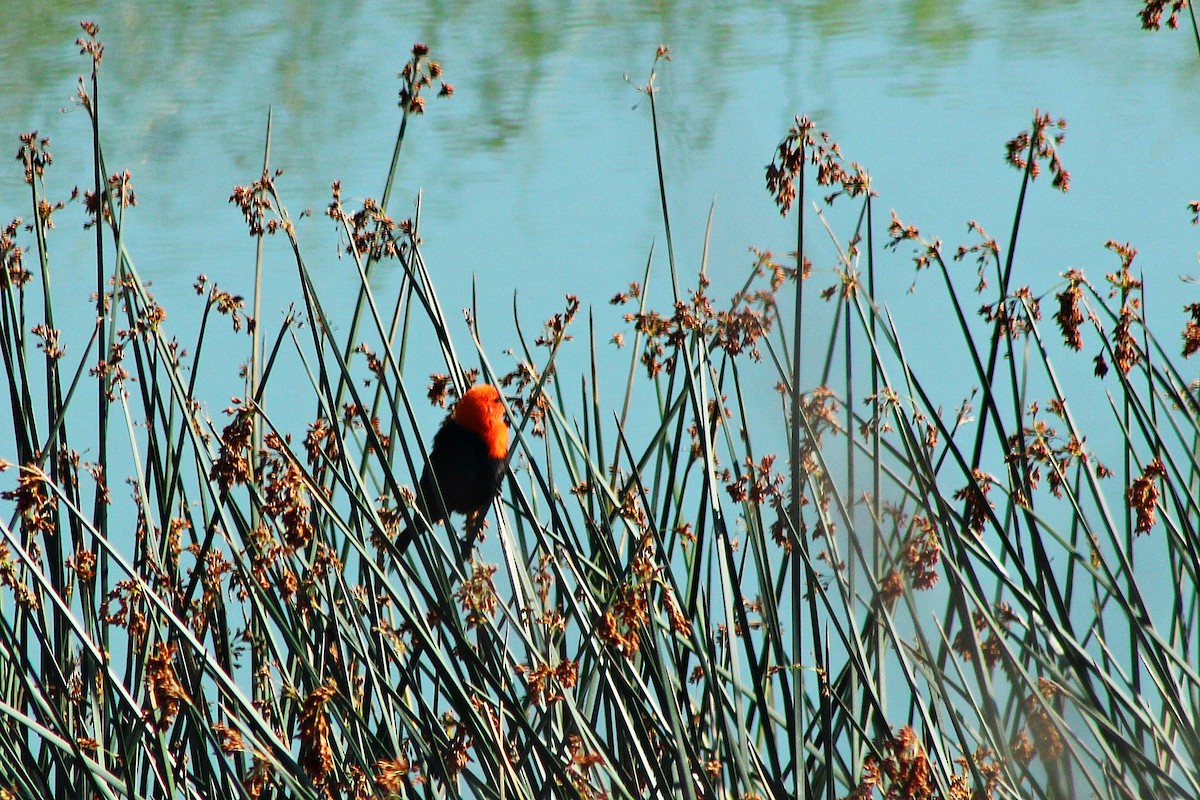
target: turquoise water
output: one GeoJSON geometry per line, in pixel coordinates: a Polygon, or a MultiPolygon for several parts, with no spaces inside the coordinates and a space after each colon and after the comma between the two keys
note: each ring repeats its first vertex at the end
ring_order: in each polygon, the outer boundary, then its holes
{"type": "MultiPolygon", "coordinates": [[[[739,283],[751,262],[750,245],[785,252],[792,247],[792,223],[780,219],[763,187],[763,168],[795,114],[807,113],[873,174],[881,205],[953,247],[966,239],[966,221],[976,219],[1003,243],[1010,225],[1020,175],[1003,164],[1003,143],[1028,125],[1035,106],[1071,122],[1062,156],[1072,175],[1072,192],[1062,197],[1041,180],[1029,199],[1016,280],[1045,292],[1068,267],[1081,267],[1097,282],[1118,263],[1102,246],[1110,238],[1140,247],[1152,310],[1160,303],[1171,326],[1195,293],[1178,276],[1195,271],[1200,234],[1190,225],[1185,203],[1200,196],[1194,155],[1200,147],[1199,59],[1187,32],[1142,33],[1133,4],[1065,2],[927,2],[590,3],[347,3],[319,12],[306,3],[43,3],[7,18],[0,35],[0,142],[33,128],[52,138],[51,192],[64,198],[72,186],[91,183],[87,116],[72,104],[76,78],[87,66],[72,44],[81,18],[98,20],[107,49],[101,72],[104,144],[111,169],[130,168],[140,204],[127,220],[128,247],[175,321],[199,313],[191,282],[202,272],[236,293],[250,294],[254,247],[228,195],[260,170],[267,109],[274,108],[273,164],[286,170],[279,184],[293,213],[311,207],[299,231],[328,302],[348,301],[355,282],[351,266],[337,259],[335,225],[322,215],[333,179],[341,179],[346,200],[380,195],[398,121],[396,76],[413,41],[427,42],[457,91],[451,100],[433,100],[410,132],[391,209],[406,217],[421,190],[424,251],[449,313],[470,304],[471,276],[489,311],[482,321],[494,350],[510,345],[513,294],[530,329],[560,307],[562,292],[574,291],[596,306],[597,328],[605,336],[622,325],[605,300],[640,274],[653,245],[660,302],[668,295],[648,104],[639,92],[659,43],[671,46],[674,60],[661,68],[658,83],[666,174],[680,268],[686,278],[698,270],[708,210],[716,203],[708,266],[719,295],[739,283]]],[[[91,322],[92,238],[79,230],[84,214],[76,205],[61,213],[53,245],[60,315],[77,302],[81,321],[91,322]]],[[[880,286],[913,341],[936,343],[941,313],[929,313],[937,282],[923,275],[914,295],[909,257],[902,250],[883,261],[880,286]]],[[[263,315],[268,327],[296,297],[289,254],[281,241],[268,248],[269,287],[263,315]]],[[[18,164],[0,171],[0,216],[28,215],[18,164]]],[[[834,249],[815,223],[811,256],[819,270],[833,265],[834,249]]],[[[851,223],[849,207],[829,215],[843,239],[851,223]]],[[[376,288],[386,294],[398,277],[381,273],[376,288]]]]}

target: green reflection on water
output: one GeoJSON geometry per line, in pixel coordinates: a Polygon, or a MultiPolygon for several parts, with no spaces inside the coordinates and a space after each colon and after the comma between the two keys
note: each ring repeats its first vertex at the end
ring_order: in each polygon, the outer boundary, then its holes
{"type": "MultiPolygon", "coordinates": [[[[256,98],[248,107],[261,107],[263,96],[294,114],[321,118],[327,135],[298,145],[327,142],[341,122],[333,98],[390,81],[412,40],[428,41],[460,82],[471,86],[476,128],[459,136],[455,145],[469,150],[501,148],[522,130],[541,93],[556,88],[566,53],[588,62],[591,81],[643,67],[659,41],[686,55],[671,76],[700,121],[720,111],[724,94],[739,90],[740,71],[747,65],[777,65],[790,84],[851,68],[893,82],[899,91],[918,94],[934,93],[981,40],[993,39],[1019,49],[1051,46],[1056,26],[1083,22],[1078,0],[1014,0],[985,4],[954,0],[909,0],[886,7],[856,0],[624,3],[436,1],[423,3],[345,2],[334,10],[301,1],[251,7],[235,0],[163,3],[104,2],[93,4],[48,0],[9,14],[0,32],[0,85],[5,101],[0,108],[0,132],[7,136],[44,120],[68,102],[83,61],[71,57],[70,41],[82,16],[101,22],[101,37],[119,57],[106,60],[112,114],[140,116],[161,150],[186,134],[168,119],[193,110],[206,110],[210,135],[223,136],[236,126],[222,125],[221,116],[245,112],[238,102],[243,93],[256,98]],[[830,63],[830,44],[846,40],[861,41],[848,62],[830,63]]],[[[696,124],[689,133],[702,143],[710,125],[696,124]]]]}

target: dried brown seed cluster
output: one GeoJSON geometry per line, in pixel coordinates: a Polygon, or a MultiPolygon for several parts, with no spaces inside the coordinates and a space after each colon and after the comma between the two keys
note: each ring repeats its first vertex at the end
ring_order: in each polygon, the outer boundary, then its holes
{"type": "Polygon", "coordinates": [[[1200,348],[1200,303],[1193,303],[1185,306],[1184,310],[1188,312],[1191,318],[1187,323],[1182,335],[1184,340],[1182,354],[1186,359],[1196,353],[1200,348]]]}
{"type": "Polygon", "coordinates": [[[470,577],[465,579],[459,589],[455,592],[455,596],[460,602],[463,610],[466,614],[466,625],[468,629],[485,625],[498,606],[498,600],[493,579],[497,568],[492,565],[476,564],[470,577]]]}
{"type": "MultiPolygon", "coordinates": [[[[1030,421],[1019,434],[1009,436],[1006,458],[1017,484],[1028,483],[1029,490],[1036,490],[1041,483],[1043,467],[1047,473],[1048,488],[1055,497],[1062,497],[1070,468],[1094,464],[1097,476],[1105,479],[1113,474],[1092,452],[1086,449],[1084,440],[1073,434],[1064,439],[1045,419],[1038,419],[1039,405],[1035,402],[1029,408],[1030,421]],[[1021,465],[1026,465],[1027,472],[1020,473],[1021,465]]],[[[1060,400],[1052,399],[1049,404],[1051,413],[1061,417],[1065,416],[1065,406],[1060,400]]],[[[1026,505],[1030,500],[1022,494],[1015,499],[1026,505]]]]}
{"type": "Polygon", "coordinates": [[[1167,21],[1168,28],[1177,29],[1180,12],[1188,7],[1188,0],[1143,0],[1144,6],[1138,13],[1143,29],[1156,31],[1161,29],[1163,14],[1169,3],[1172,9],[1167,21]]]}
{"type": "Polygon", "coordinates": [[[300,755],[300,765],[317,786],[324,786],[328,781],[334,768],[334,755],[330,741],[331,725],[326,707],[337,693],[335,686],[330,681],[313,690],[304,700],[301,706],[299,723],[300,755]]]}
{"type": "Polygon", "coordinates": [[[349,241],[345,244],[345,252],[353,257],[375,261],[386,259],[406,260],[410,249],[418,240],[412,219],[404,219],[397,222],[387,215],[375,199],[368,197],[363,200],[360,209],[348,212],[341,203],[341,181],[334,181],[332,185],[332,200],[325,213],[336,222],[340,222],[349,241]]]}
{"type": "Polygon", "coordinates": [[[48,137],[38,138],[37,130],[20,135],[21,146],[16,156],[17,160],[22,162],[24,169],[24,183],[33,184],[35,177],[40,178],[44,176],[45,168],[52,163],[53,157],[49,150],[50,141],[48,137]]]}
{"type": "Polygon", "coordinates": [[[1083,273],[1076,269],[1070,269],[1064,276],[1068,282],[1067,288],[1056,295],[1060,309],[1055,313],[1054,318],[1062,333],[1066,346],[1079,352],[1083,347],[1083,341],[1080,329],[1086,318],[1080,307],[1083,296],[1082,285],[1086,283],[1083,273]]]}
{"type": "Polygon", "coordinates": [[[271,214],[275,209],[275,204],[272,198],[274,191],[274,179],[282,174],[282,170],[276,170],[274,175],[265,171],[259,179],[247,186],[235,186],[229,200],[231,204],[237,205],[242,212],[251,236],[261,236],[265,234],[274,234],[286,225],[277,215],[271,214]]]}
{"type": "Polygon", "coordinates": [[[797,196],[795,181],[801,175],[805,162],[817,167],[817,181],[818,186],[835,187],[834,191],[823,199],[830,205],[839,195],[858,196],[871,193],[870,177],[858,163],[852,163],[849,169],[845,168],[839,145],[831,140],[829,132],[819,132],[814,137],[815,124],[806,116],[796,118],[792,127],[777,146],[775,156],[765,169],[766,188],[772,196],[782,215],[786,216],[797,196]]]}
{"type": "Polygon", "coordinates": [[[1069,190],[1070,175],[1063,165],[1057,149],[1064,141],[1067,122],[1063,117],[1053,121],[1049,115],[1035,108],[1033,125],[1030,131],[1023,131],[1006,144],[1006,161],[1015,168],[1028,171],[1030,179],[1036,179],[1041,173],[1041,162],[1046,161],[1053,176],[1052,185],[1064,193],[1069,190]]]}
{"type": "Polygon", "coordinates": [[[997,602],[993,606],[990,624],[988,616],[981,611],[973,611],[972,616],[972,627],[964,626],[955,637],[952,643],[953,650],[963,659],[969,661],[973,659],[976,646],[986,666],[990,669],[1003,662],[1004,648],[1000,640],[1001,636],[1006,633],[1016,617],[1009,605],[1003,602],[997,602]],[[979,638],[982,633],[990,629],[992,622],[997,626],[986,638],[979,638]]]}
{"type": "Polygon", "coordinates": [[[100,219],[110,223],[115,222],[113,207],[115,203],[120,209],[138,205],[134,191],[130,171],[126,170],[121,173],[116,173],[109,177],[106,185],[98,196],[92,189],[84,192],[84,206],[90,218],[84,225],[84,229],[89,229],[100,219]]]}
{"type": "Polygon", "coordinates": [[[536,705],[547,707],[566,698],[564,692],[576,686],[578,675],[578,661],[564,660],[553,666],[544,662],[535,667],[519,664],[516,668],[517,672],[523,676],[530,689],[533,701],[536,705]]]}
{"type": "Polygon", "coordinates": [[[90,56],[93,62],[94,67],[98,67],[103,55],[104,45],[96,39],[100,27],[93,21],[81,21],[80,26],[85,35],[76,40],[76,45],[80,47],[80,54],[90,56]]]}
{"type": "Polygon", "coordinates": [[[653,539],[647,535],[642,541],[625,580],[618,586],[609,608],[604,614],[597,629],[599,638],[627,659],[631,659],[639,652],[641,629],[649,620],[651,584],[657,573],[653,561],[655,550],[653,539]]]}
{"type": "Polygon", "coordinates": [[[982,534],[990,516],[994,504],[988,500],[988,494],[995,483],[994,477],[978,469],[973,469],[973,480],[965,487],[955,492],[953,496],[955,500],[961,500],[965,502],[964,515],[968,529],[978,536],[982,534]]]}
{"type": "Polygon", "coordinates": [[[247,406],[236,406],[225,411],[234,418],[225,428],[220,438],[220,447],[218,455],[211,468],[209,478],[217,482],[222,491],[227,491],[235,485],[246,483],[250,479],[251,468],[251,441],[254,423],[254,412],[247,406]]]}
{"type": "MultiPolygon", "coordinates": [[[[689,290],[688,299],[677,301],[670,316],[651,309],[625,313],[624,318],[645,341],[641,361],[649,377],[654,378],[664,371],[673,374],[679,349],[693,336],[699,337],[710,350],[719,350],[732,357],[746,354],[757,362],[761,357],[757,342],[771,331],[779,315],[773,290],[743,291],[733,297],[728,308],[717,309],[707,294],[708,278],[702,274],[697,289],[689,290]]],[[[630,283],[630,291],[616,294],[610,302],[616,305],[624,304],[641,296],[641,288],[630,283]]],[[[769,264],[761,257],[756,264],[756,276],[765,275],[769,264]]],[[[621,346],[625,338],[618,333],[612,340],[621,346]]],[[[772,285],[776,278],[781,272],[772,271],[772,285]]]]}
{"type": "Polygon", "coordinates": [[[159,728],[169,726],[177,714],[182,703],[191,701],[178,679],[172,664],[177,649],[175,645],[159,642],[156,647],[154,654],[147,656],[146,683],[152,706],[158,713],[157,720],[149,711],[145,712],[147,720],[159,728]]]}
{"type": "MultiPolygon", "coordinates": [[[[425,101],[422,92],[442,77],[442,66],[430,58],[428,46],[416,42],[411,49],[411,57],[398,77],[402,79],[403,85],[400,91],[398,105],[407,114],[420,114],[424,112],[425,101]]],[[[454,86],[441,80],[438,97],[450,97],[454,92],[454,86]]]]}
{"type": "Polygon", "coordinates": [[[1135,534],[1148,533],[1154,526],[1156,519],[1156,507],[1161,491],[1158,481],[1166,477],[1166,468],[1160,459],[1156,458],[1147,464],[1142,473],[1127,489],[1126,498],[1129,509],[1136,514],[1135,534]]]}

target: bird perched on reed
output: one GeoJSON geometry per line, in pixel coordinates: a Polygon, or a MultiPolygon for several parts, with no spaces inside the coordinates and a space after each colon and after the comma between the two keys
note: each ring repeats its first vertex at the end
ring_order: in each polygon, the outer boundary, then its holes
{"type": "Polygon", "coordinates": [[[402,553],[417,535],[444,521],[451,511],[467,516],[468,547],[481,527],[488,507],[498,494],[506,463],[509,435],[503,402],[499,390],[494,386],[485,384],[472,387],[458,400],[436,434],[417,490],[414,523],[403,531],[397,539],[397,546],[402,553]]]}

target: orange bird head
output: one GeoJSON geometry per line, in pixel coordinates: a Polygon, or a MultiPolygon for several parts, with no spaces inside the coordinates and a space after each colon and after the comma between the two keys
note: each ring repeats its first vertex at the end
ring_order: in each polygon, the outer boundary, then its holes
{"type": "Polygon", "coordinates": [[[499,391],[494,385],[482,384],[470,388],[458,401],[451,412],[451,418],[455,423],[479,436],[487,444],[489,457],[496,459],[505,459],[507,454],[509,433],[505,418],[505,408],[499,391]]]}

